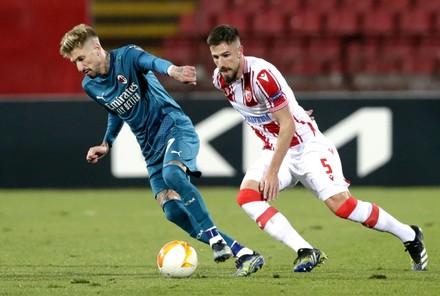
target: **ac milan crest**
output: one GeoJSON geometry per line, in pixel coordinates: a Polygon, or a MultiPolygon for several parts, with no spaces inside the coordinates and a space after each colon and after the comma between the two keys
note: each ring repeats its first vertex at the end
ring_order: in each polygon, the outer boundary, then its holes
{"type": "Polygon", "coordinates": [[[128,81],[126,77],[122,75],[118,75],[117,78],[118,81],[123,84],[127,84],[128,81]]]}

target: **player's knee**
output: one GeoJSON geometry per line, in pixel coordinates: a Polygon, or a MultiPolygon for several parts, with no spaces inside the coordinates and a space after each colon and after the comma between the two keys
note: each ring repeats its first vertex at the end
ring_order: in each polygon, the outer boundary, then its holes
{"type": "Polygon", "coordinates": [[[240,205],[240,207],[247,203],[258,201],[263,201],[261,193],[258,192],[252,189],[246,188],[245,189],[241,189],[238,194],[236,199],[238,204],[240,205]]]}
{"type": "Polygon", "coordinates": [[[156,199],[156,200],[163,209],[165,203],[171,200],[181,200],[181,198],[179,194],[176,191],[172,190],[163,190],[157,194],[156,199]]]}

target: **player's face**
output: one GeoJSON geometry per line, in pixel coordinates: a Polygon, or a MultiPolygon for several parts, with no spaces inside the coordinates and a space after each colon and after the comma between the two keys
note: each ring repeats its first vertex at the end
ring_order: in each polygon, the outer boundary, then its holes
{"type": "Polygon", "coordinates": [[[99,57],[99,48],[97,48],[94,42],[90,41],[86,42],[82,48],[76,48],[72,51],[70,55],[70,59],[77,67],[78,71],[92,78],[97,77],[100,73],[101,63],[99,57]]]}
{"type": "Polygon", "coordinates": [[[219,70],[220,73],[227,83],[230,84],[240,78],[242,74],[242,67],[241,65],[243,53],[243,49],[239,42],[234,42],[229,44],[225,43],[222,43],[216,46],[210,46],[211,55],[216,66],[219,70]]]}

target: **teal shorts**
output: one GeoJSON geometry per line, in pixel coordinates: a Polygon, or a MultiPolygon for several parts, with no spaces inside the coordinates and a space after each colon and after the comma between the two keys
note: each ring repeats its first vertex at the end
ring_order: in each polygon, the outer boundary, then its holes
{"type": "Polygon", "coordinates": [[[199,138],[191,121],[187,116],[177,113],[169,113],[163,120],[159,131],[153,145],[154,155],[146,160],[150,183],[152,189],[155,197],[161,190],[169,189],[163,179],[162,172],[164,165],[172,161],[178,161],[184,164],[187,168],[187,174],[200,178],[201,174],[197,169],[196,161],[200,146],[199,138]]]}

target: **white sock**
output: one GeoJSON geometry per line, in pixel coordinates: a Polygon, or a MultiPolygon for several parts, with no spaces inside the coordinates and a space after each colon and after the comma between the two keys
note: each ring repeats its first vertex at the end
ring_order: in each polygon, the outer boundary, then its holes
{"type": "Polygon", "coordinates": [[[285,216],[272,207],[267,202],[259,201],[247,203],[242,205],[243,210],[248,213],[259,226],[272,237],[282,242],[297,252],[301,248],[313,248],[307,241],[303,239],[299,233],[295,230],[285,216]]]}
{"type": "Polygon", "coordinates": [[[402,223],[396,219],[387,212],[378,206],[372,203],[358,200],[356,206],[353,210],[348,217],[348,219],[357,222],[361,223],[368,227],[372,228],[376,230],[390,233],[394,235],[399,238],[403,242],[412,241],[415,237],[415,233],[413,229],[408,225],[402,223]],[[372,216],[376,216],[372,225],[365,225],[364,223],[369,220],[370,220],[372,216]]]}

